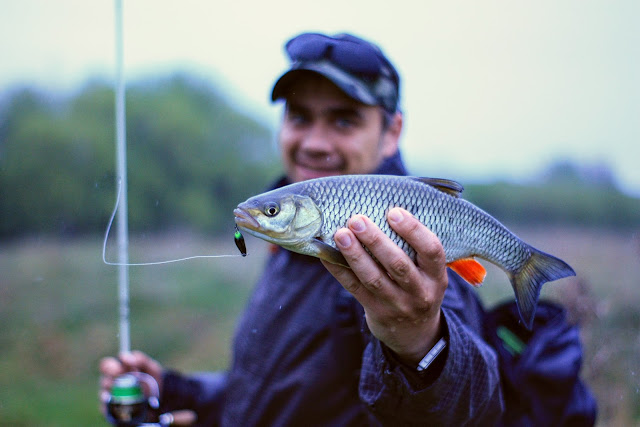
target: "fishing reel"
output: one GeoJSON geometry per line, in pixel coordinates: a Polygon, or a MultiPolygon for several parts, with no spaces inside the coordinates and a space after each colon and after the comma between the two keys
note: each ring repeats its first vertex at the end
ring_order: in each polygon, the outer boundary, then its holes
{"type": "Polygon", "coordinates": [[[116,378],[111,389],[111,393],[106,403],[106,419],[112,424],[119,427],[140,427],[144,426],[151,427],[188,426],[193,424],[196,420],[196,414],[189,410],[182,410],[158,415],[158,422],[148,422],[151,413],[159,408],[159,388],[155,379],[150,375],[140,372],[129,372],[116,378]],[[147,385],[150,393],[149,397],[145,396],[142,386],[143,383],[147,385]]]}
{"type": "Polygon", "coordinates": [[[124,427],[139,426],[144,424],[150,411],[159,408],[159,392],[158,385],[154,378],[147,374],[139,372],[130,372],[116,378],[112,387],[110,396],[106,404],[106,417],[109,422],[114,425],[124,427]],[[142,387],[142,383],[147,384],[151,393],[150,397],[145,397],[142,387]]]}

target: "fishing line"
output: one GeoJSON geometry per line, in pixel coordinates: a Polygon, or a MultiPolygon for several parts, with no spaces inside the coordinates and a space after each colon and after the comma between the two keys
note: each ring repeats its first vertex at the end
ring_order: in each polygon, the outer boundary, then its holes
{"type": "Polygon", "coordinates": [[[118,182],[118,193],[115,205],[106,229],[102,251],[102,259],[105,264],[115,266],[146,266],[166,264],[202,258],[217,258],[246,256],[247,254],[244,248],[244,240],[239,230],[236,228],[234,237],[236,244],[241,252],[241,254],[204,255],[191,256],[182,258],[159,261],[136,263],[122,263],[107,261],[106,256],[106,249],[109,235],[116,214],[118,210],[122,189],[122,183],[120,179],[118,182]]]}

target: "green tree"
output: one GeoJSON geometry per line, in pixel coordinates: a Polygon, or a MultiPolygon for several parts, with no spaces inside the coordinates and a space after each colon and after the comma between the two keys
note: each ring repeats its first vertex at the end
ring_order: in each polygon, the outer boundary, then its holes
{"type": "MultiPolygon", "coordinates": [[[[227,230],[233,221],[231,212],[237,203],[251,194],[264,189],[267,181],[276,175],[275,153],[271,150],[272,132],[267,126],[235,109],[207,82],[185,75],[175,75],[132,84],[127,90],[127,125],[130,228],[141,230],[158,230],[175,225],[214,232],[227,230]]],[[[114,101],[113,89],[102,83],[91,83],[74,95],[63,97],[26,88],[8,93],[5,111],[0,120],[0,233],[4,237],[36,233],[82,233],[102,231],[114,202],[115,186],[114,101]]]]}

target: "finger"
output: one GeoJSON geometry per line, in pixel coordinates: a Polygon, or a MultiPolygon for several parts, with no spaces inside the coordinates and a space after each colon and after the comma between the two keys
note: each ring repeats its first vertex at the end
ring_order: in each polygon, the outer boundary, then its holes
{"type": "Polygon", "coordinates": [[[115,377],[102,375],[100,378],[100,390],[109,390],[113,387],[114,379],[115,377]]]}
{"type": "Polygon", "coordinates": [[[134,350],[134,351],[127,353],[121,353],[119,357],[124,364],[129,367],[128,371],[139,371],[151,375],[155,380],[158,386],[158,390],[162,391],[163,385],[163,368],[161,364],[141,351],[134,350]]]}
{"type": "Polygon", "coordinates": [[[141,351],[135,350],[131,352],[120,353],[119,358],[123,365],[130,371],[140,371],[154,375],[162,370],[159,363],[141,351]]]}
{"type": "Polygon", "coordinates": [[[99,393],[99,409],[103,416],[106,416],[107,412],[107,405],[111,397],[111,393],[109,391],[105,390],[100,390],[99,393]]]}
{"type": "Polygon", "coordinates": [[[421,269],[429,276],[437,280],[442,279],[446,274],[446,258],[444,250],[440,241],[436,235],[426,227],[416,218],[404,209],[398,208],[392,208],[388,214],[388,221],[393,230],[409,244],[416,252],[416,262],[421,269]]]}
{"type": "Polygon", "coordinates": [[[354,273],[351,269],[320,260],[327,269],[347,291],[351,293],[357,301],[361,304],[365,311],[365,316],[369,319],[369,312],[374,312],[381,313],[385,306],[384,299],[377,296],[368,290],[354,273]]]}
{"type": "Polygon", "coordinates": [[[321,261],[325,267],[342,285],[346,290],[355,296],[356,295],[362,293],[364,289],[361,284],[357,277],[351,269],[322,260],[321,261]]]}
{"type": "Polygon", "coordinates": [[[100,399],[101,408],[104,408],[104,405],[108,403],[110,399],[111,395],[109,391],[105,390],[101,390],[99,394],[99,401],[100,399]]]}
{"type": "Polygon", "coordinates": [[[99,365],[99,370],[101,374],[99,382],[99,388],[98,395],[101,406],[101,410],[104,412],[106,402],[107,402],[110,396],[110,391],[113,385],[114,378],[124,373],[124,368],[119,360],[113,357],[105,357],[100,360],[99,365]]]}
{"type": "Polygon", "coordinates": [[[353,295],[363,306],[367,306],[371,303],[372,295],[362,284],[358,278],[351,269],[321,260],[321,261],[325,267],[347,291],[353,295]]]}
{"type": "Polygon", "coordinates": [[[110,377],[115,377],[124,373],[125,369],[122,364],[119,360],[113,357],[106,357],[101,359],[99,365],[99,369],[102,375],[110,377]]]}
{"type": "MultiPolygon", "coordinates": [[[[367,217],[356,215],[349,222],[349,226],[360,242],[368,248],[371,253],[383,267],[396,284],[406,291],[414,293],[419,290],[419,285],[422,274],[408,255],[370,220],[367,217]]],[[[389,277],[384,273],[383,279],[389,277]]]]}
{"type": "Polygon", "coordinates": [[[342,229],[337,231],[334,237],[337,246],[349,264],[354,274],[365,289],[372,293],[378,298],[390,298],[393,291],[393,285],[386,273],[363,247],[361,243],[366,243],[359,240],[359,235],[367,233],[367,229],[372,230],[373,223],[365,217],[361,215],[356,215],[349,222],[349,229],[342,229]],[[358,230],[357,235],[354,231],[354,228],[358,230]]]}

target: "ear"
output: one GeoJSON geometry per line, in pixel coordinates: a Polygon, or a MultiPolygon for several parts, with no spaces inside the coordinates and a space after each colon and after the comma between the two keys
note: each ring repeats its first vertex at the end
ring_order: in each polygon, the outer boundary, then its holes
{"type": "Polygon", "coordinates": [[[403,125],[403,116],[401,112],[396,112],[392,117],[387,127],[383,132],[382,139],[382,153],[384,157],[389,157],[395,154],[398,150],[400,137],[403,125]]]}

